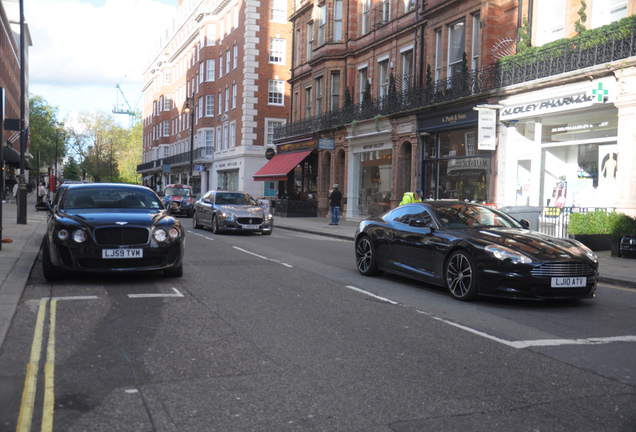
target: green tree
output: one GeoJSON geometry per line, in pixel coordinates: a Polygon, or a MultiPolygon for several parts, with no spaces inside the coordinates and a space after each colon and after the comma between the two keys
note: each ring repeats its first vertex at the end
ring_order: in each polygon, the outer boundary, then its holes
{"type": "Polygon", "coordinates": [[[63,178],[71,180],[81,180],[81,173],[79,168],[76,162],[73,158],[68,158],[66,163],[63,169],[63,178]]]}
{"type": "Polygon", "coordinates": [[[531,43],[530,36],[530,30],[529,23],[525,15],[522,20],[522,26],[518,29],[517,48],[517,52],[522,53],[529,48],[531,43]]]}
{"type": "Polygon", "coordinates": [[[139,176],[137,173],[137,165],[142,164],[142,139],[143,131],[140,113],[135,119],[135,123],[127,138],[123,141],[120,152],[118,154],[118,162],[120,178],[121,182],[134,184],[139,183],[139,176]]]}
{"type": "Polygon", "coordinates": [[[62,160],[66,154],[65,138],[68,134],[64,129],[64,125],[58,118],[58,108],[49,104],[43,97],[36,95],[30,95],[29,100],[29,111],[30,153],[34,155],[40,154],[40,172],[46,172],[48,167],[55,167],[56,142],[57,140],[57,150],[58,162],[62,160]]]}
{"type": "Polygon", "coordinates": [[[349,107],[353,105],[353,102],[350,91],[349,92],[348,86],[345,86],[344,98],[344,102],[343,107],[349,107]]]}

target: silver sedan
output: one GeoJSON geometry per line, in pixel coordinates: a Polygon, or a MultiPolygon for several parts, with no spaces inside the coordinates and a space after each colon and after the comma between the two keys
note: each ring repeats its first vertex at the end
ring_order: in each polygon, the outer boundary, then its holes
{"type": "Polygon", "coordinates": [[[194,228],[209,227],[214,234],[226,231],[243,232],[259,232],[265,235],[270,235],[273,230],[273,215],[248,194],[241,192],[213,190],[204,194],[194,205],[193,224],[194,228]]]}

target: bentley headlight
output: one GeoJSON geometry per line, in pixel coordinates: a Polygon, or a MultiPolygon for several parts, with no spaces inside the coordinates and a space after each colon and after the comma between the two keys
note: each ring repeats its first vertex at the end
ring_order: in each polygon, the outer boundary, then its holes
{"type": "Polygon", "coordinates": [[[180,235],[180,233],[178,229],[173,227],[169,230],[169,234],[170,238],[175,239],[177,239],[180,235]]]}
{"type": "Polygon", "coordinates": [[[58,231],[57,235],[60,240],[65,241],[69,238],[70,235],[68,230],[64,229],[62,229],[58,231]]]}
{"type": "Polygon", "coordinates": [[[83,229],[79,229],[74,231],[72,237],[74,241],[78,243],[82,243],[87,240],[88,237],[86,231],[82,230],[83,229]]]}
{"type": "Polygon", "coordinates": [[[506,260],[510,260],[513,264],[529,264],[533,261],[531,258],[521,253],[506,247],[498,245],[489,245],[484,248],[485,251],[494,257],[502,261],[506,260]]]}
{"type": "Polygon", "coordinates": [[[158,242],[162,242],[166,241],[168,235],[164,229],[157,229],[154,233],[154,237],[158,242]]]}

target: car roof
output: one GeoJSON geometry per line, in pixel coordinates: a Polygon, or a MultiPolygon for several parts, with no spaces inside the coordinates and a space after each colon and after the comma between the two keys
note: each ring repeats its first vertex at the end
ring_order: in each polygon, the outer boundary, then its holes
{"type": "Polygon", "coordinates": [[[71,189],[126,189],[130,189],[149,190],[145,186],[123,183],[95,183],[79,184],[70,183],[62,185],[66,188],[71,189]]]}

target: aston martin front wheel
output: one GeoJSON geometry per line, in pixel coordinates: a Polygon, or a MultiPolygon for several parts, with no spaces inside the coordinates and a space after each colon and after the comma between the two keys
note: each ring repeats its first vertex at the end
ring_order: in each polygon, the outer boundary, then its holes
{"type": "Polygon", "coordinates": [[[456,251],[451,255],[446,264],[445,275],[446,284],[450,293],[455,299],[463,301],[471,301],[477,298],[478,291],[478,283],[476,269],[471,258],[466,251],[456,251]]]}
{"type": "Polygon", "coordinates": [[[358,239],[355,246],[356,264],[359,273],[365,276],[370,276],[377,275],[379,272],[377,267],[376,254],[375,249],[370,238],[365,236],[358,239]]]}

